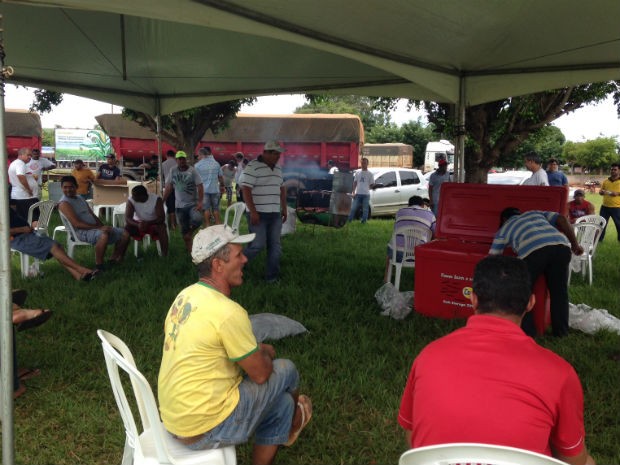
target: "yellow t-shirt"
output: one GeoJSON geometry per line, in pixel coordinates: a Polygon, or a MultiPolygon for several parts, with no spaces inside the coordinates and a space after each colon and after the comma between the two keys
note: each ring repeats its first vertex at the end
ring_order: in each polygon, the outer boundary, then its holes
{"type": "Polygon", "coordinates": [[[90,169],[84,168],[80,170],[72,169],[71,175],[75,177],[78,185],[76,191],[77,194],[85,195],[88,194],[89,188],[89,181],[93,182],[96,179],[93,173],[90,169]]]}
{"type": "MultiPolygon", "coordinates": [[[[609,178],[602,182],[601,190],[612,191],[620,194],[620,178],[612,182],[609,178]]],[[[620,196],[616,196],[604,195],[602,205],[606,207],[615,208],[620,208],[620,196]]]]}
{"type": "Polygon", "coordinates": [[[200,282],[183,290],[176,298],[169,311],[165,321],[165,338],[158,382],[158,395],[162,420],[167,430],[179,436],[193,436],[209,431],[227,418],[238,404],[239,398],[238,386],[242,379],[241,369],[236,362],[254,353],[258,347],[247,312],[239,305],[220,292],[200,282]]]}

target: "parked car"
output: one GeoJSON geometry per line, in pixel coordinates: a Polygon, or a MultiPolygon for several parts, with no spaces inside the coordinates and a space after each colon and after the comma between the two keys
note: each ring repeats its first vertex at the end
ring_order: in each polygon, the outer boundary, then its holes
{"type": "MultiPolygon", "coordinates": [[[[490,184],[513,185],[522,185],[527,179],[531,177],[532,173],[529,171],[508,171],[500,173],[488,173],[487,183],[490,184]]],[[[576,188],[572,187],[569,187],[568,194],[568,201],[572,200],[575,192],[576,188]]]]}
{"type": "MultiPolygon", "coordinates": [[[[368,169],[373,173],[375,182],[374,187],[370,192],[370,216],[385,216],[394,215],[399,209],[408,205],[408,201],[411,196],[417,195],[421,197],[428,197],[428,192],[427,183],[424,179],[422,171],[415,169],[392,167],[374,167],[368,169]]],[[[357,216],[361,216],[361,207],[357,214],[357,216]]]]}

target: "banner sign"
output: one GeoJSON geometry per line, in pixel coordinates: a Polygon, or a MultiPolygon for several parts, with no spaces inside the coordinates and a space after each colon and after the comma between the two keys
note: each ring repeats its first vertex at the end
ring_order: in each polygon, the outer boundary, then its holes
{"type": "Polygon", "coordinates": [[[113,151],[110,140],[106,133],[101,130],[75,129],[69,129],[57,128],[55,131],[55,155],[57,160],[70,160],[81,159],[85,161],[100,161],[105,160],[105,156],[113,151]]]}

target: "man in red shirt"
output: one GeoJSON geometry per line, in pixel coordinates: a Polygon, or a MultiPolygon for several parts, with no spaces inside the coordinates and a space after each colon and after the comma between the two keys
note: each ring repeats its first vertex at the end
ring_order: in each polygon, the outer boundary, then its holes
{"type": "Polygon", "coordinates": [[[575,223],[576,219],[582,216],[594,214],[595,210],[593,204],[585,200],[585,193],[582,189],[577,189],[574,193],[574,200],[569,202],[568,207],[569,215],[569,219],[571,224],[575,223]]]}
{"type": "Polygon", "coordinates": [[[473,442],[516,447],[552,456],[572,465],[595,465],[586,448],[583,418],[583,392],[577,375],[569,363],[554,353],[539,346],[521,330],[520,325],[524,314],[532,309],[536,299],[531,293],[528,270],[524,262],[514,257],[490,256],[478,263],[474,275],[471,299],[475,314],[469,318],[466,326],[428,345],[414,361],[402,398],[398,419],[399,423],[406,431],[408,445],[414,448],[437,444],[473,442]]]}

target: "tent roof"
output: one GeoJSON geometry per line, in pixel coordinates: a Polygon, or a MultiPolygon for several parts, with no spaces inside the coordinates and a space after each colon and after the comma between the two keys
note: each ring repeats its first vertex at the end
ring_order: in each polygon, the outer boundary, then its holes
{"type": "Polygon", "coordinates": [[[6,1],[0,3],[6,47],[6,64],[15,67],[13,82],[63,91],[106,101],[155,114],[158,103],[162,113],[244,96],[300,92],[324,92],[401,97],[450,102],[458,101],[462,89],[468,105],[567,85],[620,78],[620,30],[617,26],[620,4],[617,0],[590,2],[565,0],[559,8],[556,0],[521,0],[517,2],[493,2],[482,0],[431,2],[419,0],[370,0],[361,4],[357,1],[242,0],[30,0],[23,3],[6,1]]]}

